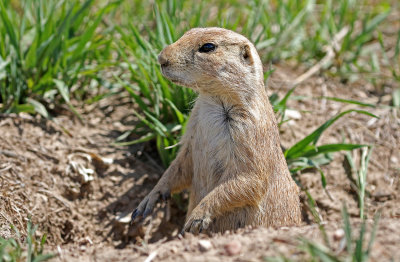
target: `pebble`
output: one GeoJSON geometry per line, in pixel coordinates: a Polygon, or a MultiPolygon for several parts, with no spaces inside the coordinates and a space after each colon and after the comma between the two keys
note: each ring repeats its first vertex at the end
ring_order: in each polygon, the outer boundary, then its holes
{"type": "Polygon", "coordinates": [[[343,229],[338,229],[334,232],[333,237],[333,238],[335,241],[339,241],[344,238],[345,233],[343,229]]]}
{"type": "Polygon", "coordinates": [[[199,240],[198,244],[199,246],[200,251],[205,252],[211,249],[212,247],[212,245],[210,241],[206,240],[199,240]]]}
{"type": "Polygon", "coordinates": [[[232,256],[237,255],[241,252],[242,246],[240,242],[235,240],[234,240],[224,245],[225,252],[226,250],[227,255],[232,256]]]}
{"type": "Polygon", "coordinates": [[[301,117],[302,117],[300,112],[296,110],[288,109],[286,109],[285,112],[285,116],[290,119],[301,119],[301,117]]]}
{"type": "Polygon", "coordinates": [[[178,249],[176,246],[172,246],[170,249],[170,252],[174,254],[177,254],[179,250],[178,249]]]}

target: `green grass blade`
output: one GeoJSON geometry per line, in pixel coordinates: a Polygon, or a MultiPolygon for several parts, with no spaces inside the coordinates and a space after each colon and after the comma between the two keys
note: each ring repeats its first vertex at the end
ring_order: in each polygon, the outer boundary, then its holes
{"type": "Polygon", "coordinates": [[[398,34],[395,46],[395,52],[394,57],[397,57],[398,58],[400,54],[400,31],[399,29],[398,34]]]}
{"type": "Polygon", "coordinates": [[[323,237],[324,241],[326,245],[330,246],[329,239],[324,226],[322,223],[320,216],[316,208],[316,202],[308,190],[304,190],[305,193],[307,197],[307,200],[308,206],[312,215],[314,219],[315,223],[317,223],[319,227],[319,229],[323,237]]]}
{"type": "Polygon", "coordinates": [[[50,259],[55,257],[57,255],[53,254],[43,254],[36,256],[33,260],[32,262],[40,262],[50,260],[50,259]]]}
{"type": "Polygon", "coordinates": [[[36,111],[33,105],[31,104],[18,104],[11,108],[11,112],[17,113],[21,113],[22,112],[34,114],[36,111]]]}
{"type": "Polygon", "coordinates": [[[43,104],[33,99],[29,98],[28,97],[27,102],[30,104],[34,107],[35,111],[41,115],[45,118],[48,119],[52,119],[52,118],[48,112],[43,104]]]}
{"type": "Polygon", "coordinates": [[[164,167],[167,167],[171,161],[170,157],[171,157],[167,150],[165,148],[169,146],[168,140],[163,137],[158,135],[156,139],[156,141],[157,149],[164,167]]]}
{"type": "Polygon", "coordinates": [[[294,91],[296,87],[294,87],[290,89],[282,99],[281,101],[280,101],[275,105],[274,106],[275,111],[284,110],[286,107],[287,102],[289,98],[292,94],[294,91]]]}
{"type": "Polygon", "coordinates": [[[362,32],[365,34],[369,34],[369,33],[373,32],[373,30],[387,18],[391,11],[390,7],[388,4],[386,7],[385,5],[385,9],[382,13],[382,11],[366,24],[365,30],[362,32]]]}
{"type": "Polygon", "coordinates": [[[145,111],[144,113],[152,122],[157,128],[158,129],[162,131],[163,137],[167,133],[167,129],[163,123],[162,123],[156,118],[148,112],[145,111]]]}
{"type": "Polygon", "coordinates": [[[53,81],[56,85],[58,91],[60,95],[61,95],[65,102],[70,103],[69,92],[69,90],[65,83],[62,81],[57,79],[53,79],[53,81]]]}
{"type": "Polygon", "coordinates": [[[305,157],[313,157],[320,154],[342,151],[348,151],[364,147],[368,146],[367,145],[359,144],[325,144],[327,145],[318,146],[300,153],[299,155],[292,155],[291,158],[295,158],[300,156],[305,157]]]}
{"type": "Polygon", "coordinates": [[[346,239],[347,251],[350,253],[352,250],[352,230],[350,222],[349,216],[346,205],[343,205],[342,210],[342,217],[344,225],[345,239],[346,239]]]}
{"type": "Polygon", "coordinates": [[[141,110],[145,111],[149,111],[149,109],[147,105],[140,96],[135,93],[136,90],[133,89],[133,87],[127,84],[121,80],[118,76],[114,75],[114,77],[123,87],[130,95],[135,101],[139,106],[141,110]]]}
{"type": "Polygon", "coordinates": [[[21,59],[20,54],[19,41],[17,37],[17,35],[14,29],[15,27],[11,21],[6,11],[3,1],[0,1],[0,16],[6,30],[10,39],[11,43],[14,47],[18,55],[18,58],[21,59]]]}
{"type": "Polygon", "coordinates": [[[163,27],[163,23],[161,15],[160,8],[158,4],[155,4],[154,7],[154,12],[156,20],[156,22],[157,36],[158,36],[160,41],[162,44],[162,46],[166,46],[167,45],[167,41],[166,41],[163,27]]]}
{"type": "Polygon", "coordinates": [[[149,133],[137,139],[131,141],[125,142],[116,142],[113,144],[120,146],[127,146],[142,143],[152,140],[157,137],[156,136],[154,133],[149,133]]]}
{"type": "Polygon", "coordinates": [[[329,262],[341,262],[335,255],[331,254],[330,255],[329,249],[323,246],[312,242],[308,240],[303,240],[303,241],[306,246],[306,250],[314,259],[317,258],[319,259],[316,261],[329,262]]]}
{"type": "Polygon", "coordinates": [[[364,237],[366,229],[366,224],[365,220],[363,220],[360,230],[358,239],[356,240],[356,244],[353,256],[353,261],[361,262],[366,261],[365,257],[364,256],[363,247],[364,237]]]}
{"type": "Polygon", "coordinates": [[[77,116],[79,120],[83,123],[84,121],[82,117],[73,105],[71,104],[69,96],[69,90],[67,86],[63,81],[55,79],[53,79],[53,81],[56,85],[57,89],[64,100],[67,104],[70,110],[77,116]]]}
{"type": "Polygon", "coordinates": [[[393,97],[393,106],[396,107],[400,108],[400,88],[398,88],[394,90],[392,95],[393,97]]]}
{"type": "Polygon", "coordinates": [[[343,116],[352,112],[355,112],[377,118],[379,118],[373,114],[366,111],[360,110],[348,110],[343,112],[342,112],[327,121],[313,132],[313,133],[309,135],[303,139],[287,150],[285,152],[285,156],[288,160],[289,159],[293,158],[293,156],[297,155],[302,151],[311,143],[316,144],[318,140],[324,131],[335,122],[343,116]]]}
{"type": "Polygon", "coordinates": [[[166,100],[166,101],[170,106],[173,110],[177,119],[180,124],[184,124],[185,120],[185,117],[179,110],[171,100],[167,99],[166,100]]]}
{"type": "MultiPolygon", "coordinates": [[[[112,4],[114,5],[109,4],[107,5],[103,8],[96,14],[96,18],[92,25],[86,29],[84,34],[79,37],[79,42],[76,49],[73,51],[73,55],[71,59],[73,61],[74,61],[80,57],[88,42],[92,39],[96,29],[97,29],[99,25],[102,20],[104,14],[112,8],[116,3],[112,4]]],[[[89,0],[82,8],[82,12],[83,12],[90,7],[92,0],[89,0]]]]}
{"type": "Polygon", "coordinates": [[[372,152],[372,148],[368,147],[363,149],[362,152],[360,167],[358,174],[358,185],[359,193],[358,191],[359,198],[360,214],[360,218],[364,219],[364,202],[366,187],[367,181],[368,165],[372,152]]]}
{"type": "Polygon", "coordinates": [[[319,167],[318,170],[320,174],[322,187],[325,189],[327,185],[326,178],[324,173],[319,167]]]}
{"type": "Polygon", "coordinates": [[[379,211],[375,214],[374,218],[374,222],[372,230],[368,244],[366,252],[368,257],[369,253],[370,254],[373,244],[375,240],[376,234],[378,227],[381,214],[381,212],[379,211]]]}
{"type": "Polygon", "coordinates": [[[47,234],[43,234],[43,235],[40,241],[40,246],[39,253],[42,253],[44,248],[45,243],[47,239],[47,234]]]}
{"type": "Polygon", "coordinates": [[[34,234],[35,229],[32,229],[32,225],[30,220],[29,219],[27,226],[27,262],[31,262],[32,261],[33,251],[33,247],[32,238],[34,234]]]}
{"type": "MultiPolygon", "coordinates": [[[[165,136],[165,132],[166,128],[164,126],[164,130],[162,129],[158,126],[154,124],[148,120],[140,114],[134,110],[133,109],[133,113],[146,125],[152,130],[156,132],[159,136],[165,136]]],[[[144,112],[148,114],[145,116],[151,116],[150,119],[154,120],[155,118],[150,115],[150,114],[146,112],[144,112]]],[[[159,123],[160,123],[157,119],[156,121],[159,123]]]]}
{"type": "Polygon", "coordinates": [[[334,101],[339,102],[351,104],[354,104],[359,105],[364,107],[368,107],[375,108],[376,106],[377,105],[362,102],[354,100],[342,99],[343,98],[331,97],[321,96],[323,97],[317,97],[320,99],[325,99],[334,101]]]}

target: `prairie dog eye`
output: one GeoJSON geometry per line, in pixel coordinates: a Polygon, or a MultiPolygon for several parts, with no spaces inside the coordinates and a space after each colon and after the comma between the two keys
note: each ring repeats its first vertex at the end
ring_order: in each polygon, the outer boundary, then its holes
{"type": "Polygon", "coordinates": [[[212,43],[207,43],[203,45],[199,48],[199,52],[202,53],[206,53],[214,51],[216,49],[216,45],[215,45],[212,43]]]}

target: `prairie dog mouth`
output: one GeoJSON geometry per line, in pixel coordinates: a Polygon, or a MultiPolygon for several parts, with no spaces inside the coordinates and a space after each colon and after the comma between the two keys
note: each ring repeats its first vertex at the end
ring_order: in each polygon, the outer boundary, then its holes
{"type": "Polygon", "coordinates": [[[176,84],[182,85],[186,85],[186,83],[185,78],[178,74],[171,72],[170,68],[164,67],[162,65],[161,69],[162,75],[166,78],[172,82],[176,84]]]}

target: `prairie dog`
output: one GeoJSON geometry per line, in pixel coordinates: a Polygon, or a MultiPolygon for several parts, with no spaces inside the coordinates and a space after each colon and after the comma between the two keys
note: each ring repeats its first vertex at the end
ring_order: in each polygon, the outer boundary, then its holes
{"type": "Polygon", "coordinates": [[[264,84],[262,63],[253,44],[243,36],[230,30],[214,28],[194,28],[184,34],[179,40],[163,49],[158,58],[163,75],[173,82],[193,89],[199,94],[188,122],[186,133],[180,140],[181,147],[176,158],[165,172],[154,188],[139,205],[132,214],[132,222],[138,217],[146,217],[160,198],[168,198],[171,193],[179,192],[186,188],[190,190],[189,206],[183,231],[198,233],[202,231],[213,232],[222,232],[226,230],[234,230],[247,225],[258,226],[281,226],[298,225],[301,221],[298,187],[292,179],[280,146],[279,134],[274,113],[269,101],[264,84]]]}

